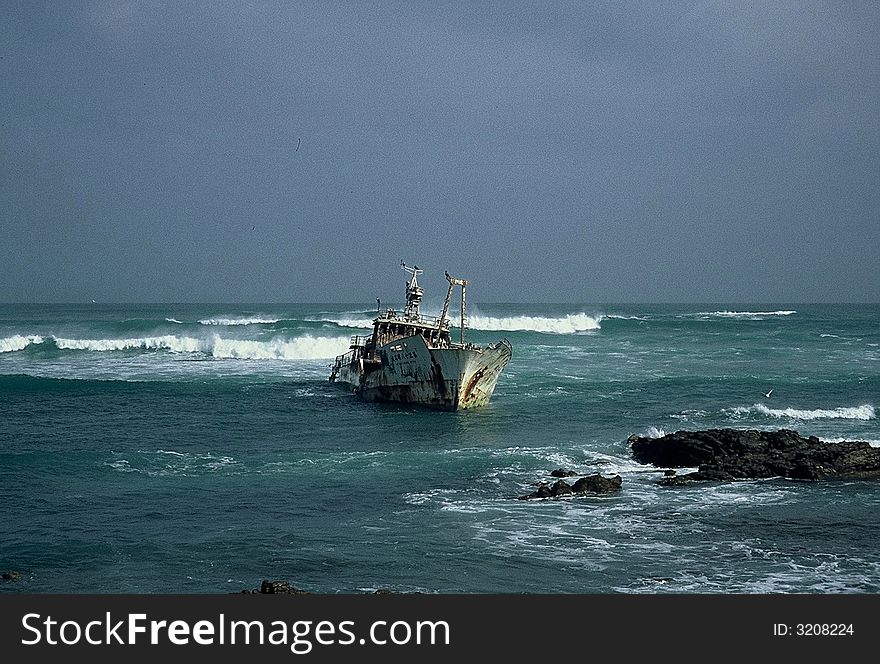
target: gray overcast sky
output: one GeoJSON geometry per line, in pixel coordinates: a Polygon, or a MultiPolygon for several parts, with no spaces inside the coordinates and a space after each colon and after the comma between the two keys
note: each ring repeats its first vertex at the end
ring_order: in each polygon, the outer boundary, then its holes
{"type": "Polygon", "coordinates": [[[434,292],[444,288],[443,269],[470,279],[475,301],[616,302],[728,302],[879,301],[880,277],[880,4],[851,2],[399,2],[363,3],[5,2],[0,13],[0,301],[349,302],[401,296],[400,258],[429,269],[422,283],[434,292]]]}

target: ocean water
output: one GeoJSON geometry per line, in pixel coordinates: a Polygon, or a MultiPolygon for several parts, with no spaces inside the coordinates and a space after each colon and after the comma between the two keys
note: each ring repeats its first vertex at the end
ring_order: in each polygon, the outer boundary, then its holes
{"type": "Polygon", "coordinates": [[[662,472],[632,461],[627,436],[712,427],[790,428],[828,440],[866,440],[880,446],[880,307],[808,305],[478,305],[472,310],[469,340],[488,343],[504,335],[515,349],[489,408],[453,414],[362,402],[327,380],[330,362],[373,317],[370,305],[0,305],[0,571],[19,570],[21,581],[0,583],[0,592],[225,593],[257,586],[262,578],[284,579],[313,592],[419,591],[429,593],[880,593],[880,483],[841,481],[815,483],[777,479],[675,488],[657,486],[662,472]],[[556,467],[623,476],[623,491],[614,497],[517,501],[556,467]]]}

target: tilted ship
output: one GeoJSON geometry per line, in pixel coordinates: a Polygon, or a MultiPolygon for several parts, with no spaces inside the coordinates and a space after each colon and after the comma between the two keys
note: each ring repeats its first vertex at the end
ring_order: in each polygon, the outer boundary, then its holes
{"type": "Polygon", "coordinates": [[[440,316],[433,317],[420,314],[423,291],[416,279],[423,271],[416,266],[408,266],[401,261],[401,266],[411,277],[405,286],[406,304],[402,313],[395,310],[378,308],[371,336],[353,336],[348,352],[335,358],[329,381],[347,385],[362,399],[369,402],[391,402],[422,405],[437,409],[454,411],[479,407],[489,403],[499,377],[512,355],[512,345],[505,339],[483,346],[465,342],[467,280],[455,278],[445,273],[449,286],[440,316]],[[459,341],[453,342],[447,315],[455,286],[461,287],[459,341]]]}

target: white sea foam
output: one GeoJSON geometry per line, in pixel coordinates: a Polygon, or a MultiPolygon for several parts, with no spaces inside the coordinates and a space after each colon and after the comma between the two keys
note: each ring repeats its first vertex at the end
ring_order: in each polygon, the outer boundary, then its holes
{"type": "Polygon", "coordinates": [[[861,436],[855,435],[856,436],[828,438],[822,437],[822,441],[829,443],[836,443],[858,441],[867,442],[872,447],[880,447],[880,439],[867,439],[861,436]]]}
{"type": "Polygon", "coordinates": [[[115,339],[77,339],[55,338],[56,346],[61,349],[95,351],[117,351],[143,349],[148,350],[165,350],[177,353],[202,353],[218,358],[241,359],[277,359],[290,360],[331,358],[344,352],[349,340],[343,337],[315,337],[307,335],[290,339],[281,337],[265,341],[260,341],[237,339],[227,339],[217,335],[207,338],[200,338],[168,335],[154,337],[115,339]]]}
{"type": "Polygon", "coordinates": [[[204,340],[190,337],[180,337],[172,335],[165,335],[152,337],[113,339],[91,339],[53,338],[58,349],[97,351],[119,351],[136,349],[140,348],[150,350],[169,350],[175,352],[199,352],[203,350],[204,340]]]}
{"type": "Polygon", "coordinates": [[[700,312],[691,315],[702,317],[715,318],[753,319],[761,319],[770,316],[789,316],[798,313],[794,310],[764,311],[755,312],[743,311],[732,311],[722,310],[724,311],[706,312],[700,312]]]}
{"type": "Polygon", "coordinates": [[[273,324],[279,322],[280,319],[276,318],[244,317],[246,318],[212,318],[199,320],[199,323],[203,325],[226,326],[237,326],[263,324],[273,324]]]}
{"type": "Polygon", "coordinates": [[[326,322],[330,322],[343,327],[356,328],[364,328],[369,329],[373,327],[373,322],[371,319],[359,318],[330,318],[326,319],[321,319],[326,322]]]}
{"type": "Polygon", "coordinates": [[[165,318],[166,322],[168,322],[178,324],[183,324],[182,321],[172,318],[165,318]]]}
{"type": "MultiPolygon", "coordinates": [[[[530,331],[547,333],[568,334],[598,330],[603,316],[591,316],[584,313],[569,314],[561,317],[527,316],[519,316],[493,317],[475,313],[468,318],[468,327],[475,330],[496,331],[530,331]]],[[[320,320],[344,327],[369,329],[373,327],[373,320],[368,318],[346,317],[328,317],[320,320]]],[[[454,314],[450,319],[452,327],[456,327],[458,319],[454,314]]]]}
{"type": "Polygon", "coordinates": [[[332,337],[313,337],[308,335],[291,339],[279,338],[268,341],[255,341],[231,339],[222,339],[214,336],[210,352],[214,357],[241,359],[283,359],[287,360],[302,359],[328,359],[345,352],[349,342],[348,338],[332,337]]]}
{"type": "Polygon", "coordinates": [[[118,458],[104,463],[109,467],[119,472],[132,473],[141,473],[151,477],[181,476],[200,475],[206,473],[238,474],[244,472],[240,463],[230,456],[223,455],[217,456],[210,453],[184,453],[159,449],[154,452],[139,449],[131,459],[118,458]]]}
{"type": "Polygon", "coordinates": [[[831,419],[842,419],[871,420],[875,418],[875,409],[871,404],[865,404],[854,407],[841,407],[830,409],[800,409],[792,408],[774,409],[760,403],[747,407],[738,407],[728,410],[737,415],[743,415],[756,414],[768,417],[783,418],[802,420],[831,419]]]}
{"type": "Polygon", "coordinates": [[[694,419],[705,418],[708,413],[704,410],[695,409],[693,410],[684,410],[677,414],[670,415],[670,418],[686,422],[694,419]]]}
{"type": "Polygon", "coordinates": [[[476,314],[469,317],[469,328],[483,330],[512,331],[530,331],[546,333],[567,334],[590,331],[599,330],[602,316],[591,316],[584,313],[576,313],[558,317],[528,316],[493,317],[476,314]]]}
{"type": "Polygon", "coordinates": [[[650,426],[645,434],[650,438],[660,438],[665,437],[666,433],[664,429],[652,426],[650,426]]]}
{"type": "Polygon", "coordinates": [[[0,338],[0,353],[20,351],[24,349],[31,344],[39,344],[43,342],[43,338],[37,335],[21,336],[23,335],[13,335],[12,337],[0,338]]]}

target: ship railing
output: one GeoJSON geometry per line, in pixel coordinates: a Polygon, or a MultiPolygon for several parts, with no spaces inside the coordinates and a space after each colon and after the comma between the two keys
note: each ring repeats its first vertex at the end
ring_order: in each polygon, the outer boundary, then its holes
{"type": "Polygon", "coordinates": [[[441,318],[438,316],[421,315],[415,316],[406,316],[399,314],[395,309],[387,309],[383,317],[387,320],[418,324],[445,329],[449,329],[449,319],[443,319],[443,323],[441,327],[441,318]]]}
{"type": "Polygon", "coordinates": [[[463,343],[455,342],[450,342],[448,346],[449,348],[456,349],[471,350],[480,351],[484,350],[484,345],[476,344],[468,342],[463,343]]]}
{"type": "Polygon", "coordinates": [[[365,346],[370,337],[368,336],[355,335],[351,337],[350,342],[350,348],[362,347],[365,346]]]}
{"type": "Polygon", "coordinates": [[[338,368],[352,363],[363,356],[364,346],[355,346],[346,353],[336,356],[335,361],[335,367],[338,368]]]}

